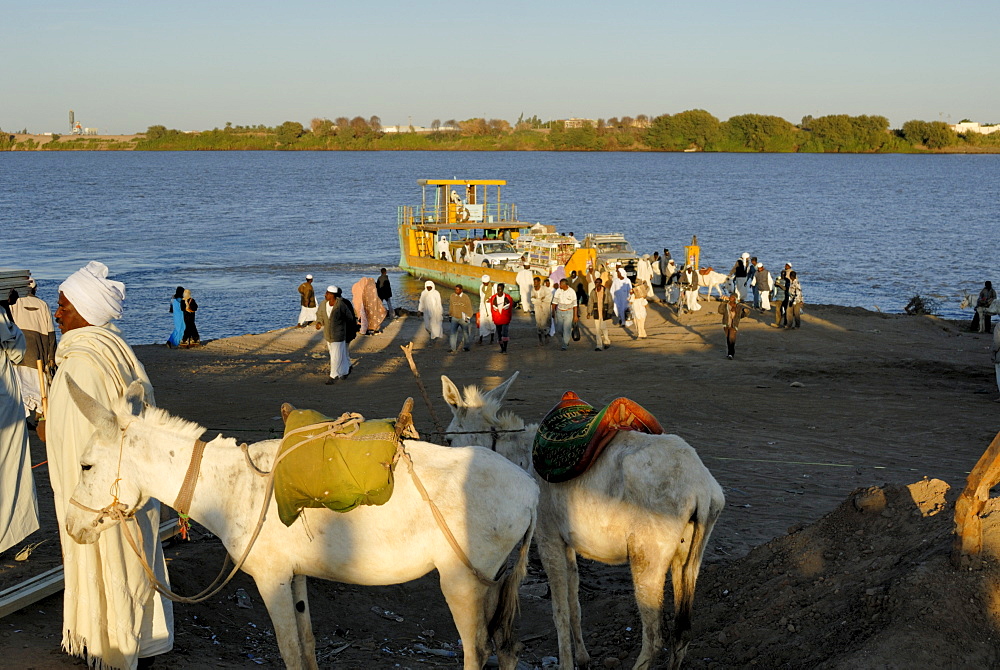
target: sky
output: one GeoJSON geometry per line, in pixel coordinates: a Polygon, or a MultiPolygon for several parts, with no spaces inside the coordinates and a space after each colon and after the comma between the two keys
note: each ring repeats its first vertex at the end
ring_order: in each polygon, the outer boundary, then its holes
{"type": "Polygon", "coordinates": [[[919,0],[702,2],[553,0],[437,3],[389,0],[366,2],[151,2],[38,0],[33,2],[0,1],[0,72],[0,129],[66,133],[70,109],[83,126],[98,128],[102,134],[131,134],[155,124],[185,130],[298,121],[306,125],[314,118],[379,116],[383,125],[429,126],[432,122],[483,117],[516,121],[521,114],[543,119],[655,116],[703,108],[722,120],[744,113],[772,114],[798,124],[804,115],[883,115],[896,129],[909,119],[1000,123],[1000,91],[994,70],[1000,59],[993,3],[959,5],[919,0]]]}

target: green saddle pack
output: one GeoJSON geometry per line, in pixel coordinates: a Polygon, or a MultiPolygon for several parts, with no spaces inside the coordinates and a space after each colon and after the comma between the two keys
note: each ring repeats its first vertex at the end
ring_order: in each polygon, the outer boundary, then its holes
{"type": "Polygon", "coordinates": [[[595,408],[583,401],[574,392],[566,391],[558,404],[544,417],[537,430],[533,442],[532,458],[535,471],[546,481],[555,483],[568,481],[586,472],[598,458],[605,448],[619,431],[625,430],[656,434],[663,434],[663,428],[651,414],[637,403],[627,398],[617,398],[602,410],[595,408]]]}
{"type": "Polygon", "coordinates": [[[333,419],[313,410],[292,410],[286,419],[284,436],[276,457],[274,492],[280,520],[289,527],[306,507],[326,507],[337,512],[347,512],[360,505],[382,505],[390,499],[393,489],[393,470],[397,444],[395,437],[395,420],[385,419],[367,421],[357,415],[358,420],[336,427],[333,419]]]}

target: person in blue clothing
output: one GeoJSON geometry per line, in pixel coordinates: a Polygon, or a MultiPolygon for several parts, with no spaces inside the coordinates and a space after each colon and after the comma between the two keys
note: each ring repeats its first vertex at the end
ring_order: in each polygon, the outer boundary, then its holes
{"type": "Polygon", "coordinates": [[[170,303],[170,311],[173,316],[173,331],[167,341],[167,345],[172,348],[178,347],[182,340],[185,330],[184,311],[182,307],[182,300],[184,296],[184,287],[178,286],[170,303]]]}

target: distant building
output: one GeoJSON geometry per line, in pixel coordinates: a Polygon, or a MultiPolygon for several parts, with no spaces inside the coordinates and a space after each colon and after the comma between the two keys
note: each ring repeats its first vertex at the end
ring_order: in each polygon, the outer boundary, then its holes
{"type": "Polygon", "coordinates": [[[417,126],[408,126],[395,125],[391,126],[384,126],[380,129],[385,133],[407,133],[411,132],[416,133],[424,133],[441,132],[458,131],[459,128],[443,125],[436,130],[432,128],[417,126]]]}
{"type": "Polygon", "coordinates": [[[597,120],[593,119],[570,118],[563,120],[564,128],[567,129],[582,128],[588,124],[592,127],[597,127],[597,120]]]}
{"type": "Polygon", "coordinates": [[[1000,131],[1000,124],[996,124],[982,125],[977,122],[961,122],[961,123],[950,125],[950,128],[956,132],[963,134],[972,132],[985,135],[1000,131]]]}

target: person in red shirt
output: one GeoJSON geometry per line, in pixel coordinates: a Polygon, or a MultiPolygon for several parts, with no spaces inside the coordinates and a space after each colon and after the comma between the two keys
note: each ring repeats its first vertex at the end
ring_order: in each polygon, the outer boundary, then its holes
{"type": "Polygon", "coordinates": [[[489,303],[492,319],[496,328],[502,354],[506,354],[509,341],[509,328],[513,312],[514,302],[509,294],[506,293],[504,284],[498,283],[496,291],[490,299],[489,303]]]}

